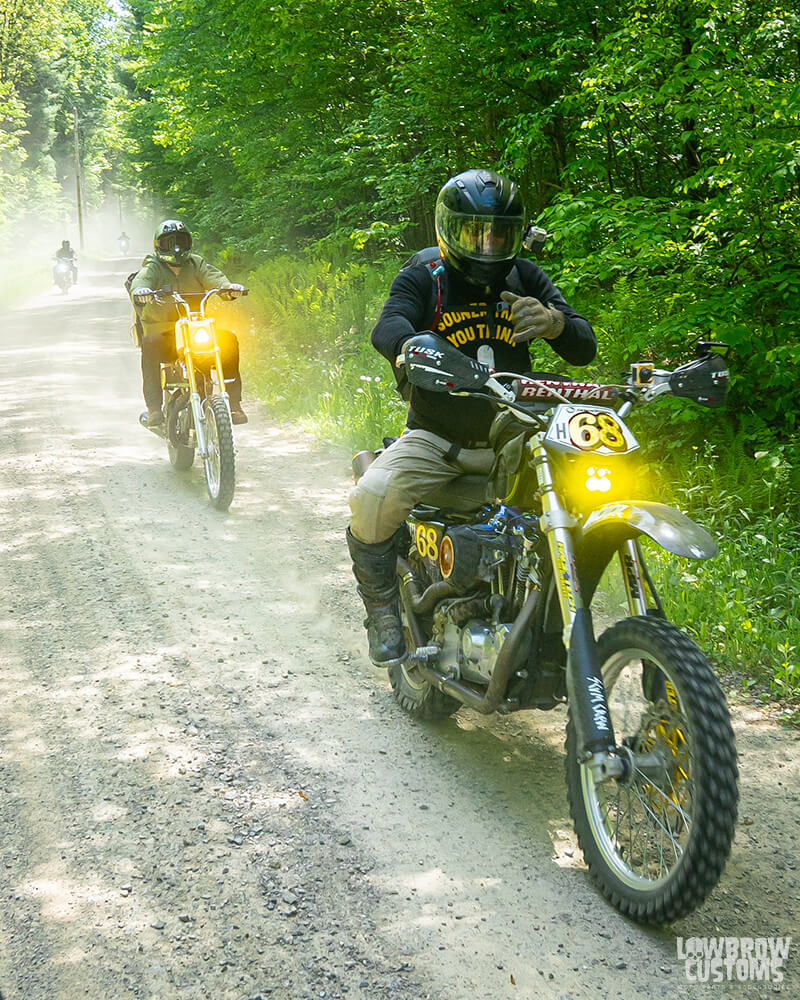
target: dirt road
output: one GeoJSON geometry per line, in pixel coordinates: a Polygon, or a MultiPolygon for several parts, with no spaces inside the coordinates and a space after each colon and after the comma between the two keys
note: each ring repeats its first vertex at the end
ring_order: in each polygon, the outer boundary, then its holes
{"type": "Polygon", "coordinates": [[[796,940],[782,982],[692,984],[676,954],[676,937],[798,935],[799,739],[751,710],[736,711],[743,798],[733,855],[719,887],[699,913],[667,930],[645,930],[623,919],[604,903],[586,877],[571,833],[562,774],[563,712],[487,720],[465,711],[443,726],[412,723],[393,701],[386,676],[369,665],[343,540],[349,455],[318,451],[295,430],[278,427],[246,396],[251,423],[237,431],[239,482],[231,511],[225,516],[210,508],[199,468],[178,475],[169,467],[163,442],[140,427],[138,356],[128,337],[129,307],[120,286],[129,262],[99,264],[66,299],[49,292],[0,320],[0,863],[0,993],[5,1000],[224,998],[454,1000],[512,998],[755,997],[800,995],[796,940]]]}

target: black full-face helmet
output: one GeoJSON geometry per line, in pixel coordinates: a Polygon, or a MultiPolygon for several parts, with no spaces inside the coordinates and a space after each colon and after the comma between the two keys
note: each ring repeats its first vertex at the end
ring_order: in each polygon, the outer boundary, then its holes
{"type": "Polygon", "coordinates": [[[525,213],[523,201],[517,185],[509,179],[493,171],[478,169],[464,172],[448,180],[439,193],[435,210],[435,224],[438,243],[444,259],[464,275],[470,283],[481,286],[491,286],[500,282],[509,272],[521,248],[525,213]]]}
{"type": "Polygon", "coordinates": [[[154,250],[157,257],[167,264],[180,265],[188,258],[192,245],[192,239],[191,234],[187,228],[180,220],[165,220],[158,227],[154,236],[154,250]]]}

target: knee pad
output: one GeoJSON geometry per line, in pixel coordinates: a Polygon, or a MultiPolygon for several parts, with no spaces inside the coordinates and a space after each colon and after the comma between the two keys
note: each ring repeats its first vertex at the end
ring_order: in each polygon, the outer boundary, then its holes
{"type": "Polygon", "coordinates": [[[386,469],[370,467],[350,491],[349,500],[352,515],[350,529],[355,538],[364,543],[372,544],[386,540],[395,533],[407,513],[392,487],[392,471],[386,469]]]}

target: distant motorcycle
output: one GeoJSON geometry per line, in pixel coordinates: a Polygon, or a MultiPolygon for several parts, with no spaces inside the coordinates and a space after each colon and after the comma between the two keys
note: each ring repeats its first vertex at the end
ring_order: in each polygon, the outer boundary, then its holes
{"type": "MultiPolygon", "coordinates": [[[[175,326],[176,362],[162,365],[162,383],[166,396],[164,424],[147,429],[166,439],[171,465],[178,470],[188,470],[193,464],[196,450],[203,460],[207,490],[211,502],[217,509],[227,510],[232,501],[235,488],[235,450],[230,406],[213,317],[206,315],[205,306],[210,297],[223,291],[231,299],[248,294],[246,289],[215,288],[203,293],[186,293],[182,295],[165,288],[155,293],[156,302],[174,301],[180,314],[175,326]]],[[[146,413],[141,420],[146,427],[146,413]]]]}
{"type": "MultiPolygon", "coordinates": [[[[566,779],[572,819],[587,866],[604,894],[622,913],[645,923],[673,922],[699,905],[716,884],[731,848],[738,802],[736,749],[726,701],[707,658],[689,637],[668,621],[639,541],[644,537],[681,558],[707,559],[718,551],[710,535],[682,513],[663,504],[637,499],[630,462],[639,445],[623,419],[633,407],[669,392],[712,408],[724,403],[729,375],[724,359],[703,343],[697,360],[668,372],[646,362],[633,364],[623,386],[527,378],[490,370],[434,334],[419,334],[406,342],[401,359],[410,382],[430,391],[481,398],[497,407],[489,438],[496,457],[491,477],[462,476],[412,510],[397,566],[408,657],[388,671],[395,698],[407,713],[419,719],[443,719],[465,705],[485,714],[567,706],[566,779]],[[591,605],[603,572],[618,558],[630,615],[595,637],[591,605]]],[[[353,460],[356,479],[374,459],[374,452],[362,452],[353,460]]]]}
{"type": "Polygon", "coordinates": [[[54,263],[53,274],[54,282],[63,294],[68,294],[70,288],[74,283],[73,263],[69,258],[54,258],[54,263]]]}
{"type": "Polygon", "coordinates": [[[130,248],[130,239],[125,235],[121,235],[118,241],[120,253],[124,256],[128,255],[130,248]]]}

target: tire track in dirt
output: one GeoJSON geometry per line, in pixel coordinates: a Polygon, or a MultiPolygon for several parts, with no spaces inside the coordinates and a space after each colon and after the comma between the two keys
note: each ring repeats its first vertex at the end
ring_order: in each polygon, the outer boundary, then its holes
{"type": "MultiPolygon", "coordinates": [[[[68,303],[48,298],[11,316],[0,331],[4,407],[0,415],[0,570],[5,587],[0,612],[0,814],[5,906],[0,913],[0,987],[6,998],[141,997],[340,997],[457,1000],[474,996],[553,998],[679,996],[726,998],[773,996],[773,984],[688,984],[675,954],[675,935],[788,934],[797,924],[798,742],[752,709],[736,718],[742,770],[742,821],[727,872],[702,911],[664,931],[643,930],[622,919],[601,900],[583,873],[567,814],[563,775],[563,712],[485,719],[465,711],[438,727],[412,723],[393,702],[387,679],[365,661],[361,619],[344,546],[348,455],[314,448],[297,429],[276,427],[250,402],[251,425],[237,430],[239,482],[230,515],[221,516],[208,505],[199,467],[179,476],[170,469],[163,443],[139,428],[138,354],[126,343],[128,307],[120,291],[120,273],[97,271],[93,286],[68,303]]],[[[798,980],[793,956],[784,992],[798,980]]]]}

